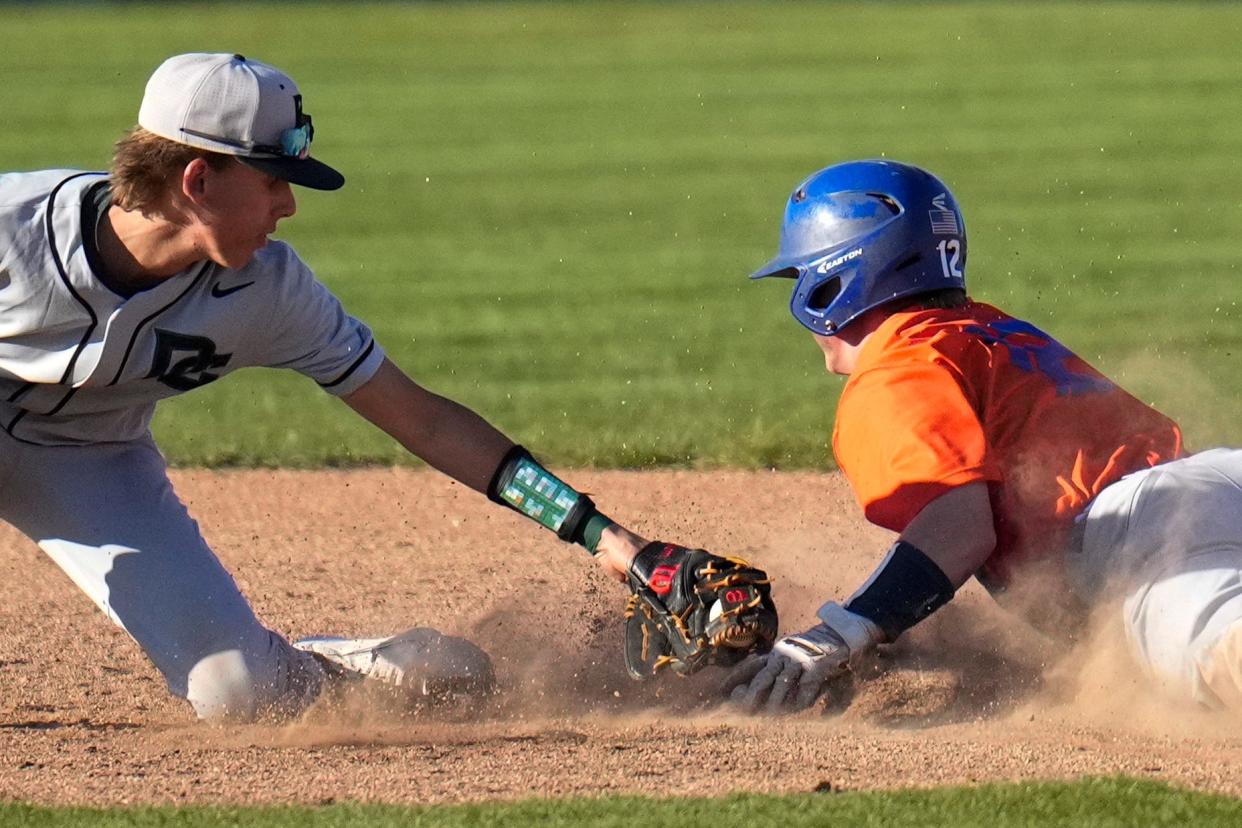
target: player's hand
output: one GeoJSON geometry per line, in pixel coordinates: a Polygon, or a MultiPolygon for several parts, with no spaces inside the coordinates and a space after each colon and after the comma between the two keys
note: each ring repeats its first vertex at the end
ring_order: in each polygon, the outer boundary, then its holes
{"type": "Polygon", "coordinates": [[[837,632],[825,624],[821,623],[804,632],[786,636],[778,640],[769,653],[750,657],[736,667],[727,677],[724,688],[732,705],[748,713],[763,712],[770,713],[791,712],[805,709],[813,704],[829,683],[847,673],[851,653],[849,647],[837,632]]]}
{"type": "Polygon", "coordinates": [[[615,580],[626,583],[632,562],[640,550],[650,542],[616,523],[602,532],[594,557],[606,573],[615,580]]]}

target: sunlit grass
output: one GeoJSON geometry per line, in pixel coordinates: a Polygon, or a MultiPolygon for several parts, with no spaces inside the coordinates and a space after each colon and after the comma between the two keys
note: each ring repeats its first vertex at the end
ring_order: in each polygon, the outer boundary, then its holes
{"type": "MultiPolygon", "coordinates": [[[[409,372],[431,388],[464,401],[554,463],[622,466],[659,464],[806,467],[828,464],[827,440],[840,381],[825,375],[815,346],[787,312],[788,284],[749,284],[743,276],[774,250],[784,198],[805,173],[843,159],[883,155],[927,165],[950,183],[963,203],[970,235],[969,279],[975,295],[1030,319],[1184,423],[1191,445],[1242,441],[1242,327],[1236,302],[1242,213],[1242,110],[1236,105],[1242,8],[1227,4],[755,4],[455,4],[0,6],[4,168],[103,167],[112,141],[134,120],[146,75],[168,54],[190,50],[239,51],[283,66],[299,81],[317,127],[316,154],[345,171],[350,182],[339,194],[303,193],[300,213],[282,232],[409,372]]],[[[165,405],[156,422],[157,437],[176,463],[302,465],[404,461],[398,448],[305,380],[252,370],[165,405]]]]}

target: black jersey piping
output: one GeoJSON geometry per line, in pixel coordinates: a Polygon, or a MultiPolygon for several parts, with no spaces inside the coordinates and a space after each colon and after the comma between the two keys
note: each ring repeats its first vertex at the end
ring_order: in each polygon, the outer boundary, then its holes
{"type": "Polygon", "coordinates": [[[13,394],[8,397],[6,401],[10,403],[14,403],[35,386],[37,383],[30,382],[26,382],[17,389],[13,394]]]}
{"type": "Polygon", "coordinates": [[[341,375],[331,382],[325,383],[319,383],[320,387],[326,389],[334,387],[342,383],[364,362],[374,349],[375,343],[374,339],[372,339],[362,353],[341,375]]]}
{"type": "MultiPolygon", "coordinates": [[[[78,173],[63,180],[54,188],[48,199],[46,227],[50,248],[61,279],[71,294],[88,312],[91,322],[78,345],[59,384],[64,384],[71,378],[73,368],[98,323],[98,319],[93,309],[77,292],[69,281],[65,268],[56,248],[52,217],[53,213],[52,206],[57,195],[62,187],[75,178],[94,173],[78,173]]],[[[201,279],[210,268],[211,262],[207,261],[188,286],[169,303],[144,318],[135,328],[115,377],[108,385],[115,385],[118,381],[138,336],[144,326],[154,318],[167,310],[183,298],[201,279]]],[[[41,416],[52,416],[60,412],[78,391],[73,386],[56,405],[41,416]]],[[[23,410],[16,415],[6,428],[6,432],[11,436],[16,425],[29,411],[23,410]]],[[[15,399],[26,389],[20,389],[15,399]]]]}
{"type": "Polygon", "coordinates": [[[46,204],[45,225],[50,250],[59,275],[66,288],[77,302],[86,310],[91,320],[72,356],[58,384],[65,384],[72,376],[72,372],[80,355],[83,351],[98,323],[98,319],[93,308],[81,296],[72,285],[70,281],[56,245],[53,217],[55,200],[61,189],[69,182],[77,178],[89,175],[96,175],[96,173],[82,172],[68,177],[59,182],[49,195],[46,204]]]}
{"type": "MultiPolygon", "coordinates": [[[[187,287],[180,294],[167,304],[158,310],[153,312],[145,318],[136,326],[126,349],[125,354],[114,378],[108,385],[115,385],[118,381],[138,336],[143,326],[178,302],[200,281],[209,268],[212,262],[208,261],[187,287]]],[[[54,408],[46,412],[41,416],[52,416],[58,414],[78,391],[78,387],[72,387],[54,408]]],[[[13,426],[20,419],[20,415],[12,422],[13,426]]]]}
{"type": "Polygon", "coordinates": [[[202,278],[210,269],[213,263],[208,259],[203,265],[199,272],[185,289],[166,305],[148,315],[136,325],[134,329],[120,364],[113,379],[107,385],[112,386],[117,384],[127,363],[137,339],[143,327],[156,317],[165,312],[183,298],[199,283],[202,278]]]}
{"type": "MultiPolygon", "coordinates": [[[[76,347],[58,384],[64,384],[69,381],[77,361],[98,324],[98,319],[93,308],[82,297],[72,285],[56,245],[54,222],[54,209],[56,198],[63,187],[73,179],[98,173],[82,172],[67,177],[59,182],[50,193],[46,202],[45,213],[45,230],[51,254],[61,280],[71,295],[87,312],[90,319],[90,323],[76,347]]],[[[6,433],[16,438],[13,432],[16,426],[29,412],[23,408],[5,427],[6,433]]],[[[51,413],[55,413],[72,397],[76,390],[72,388],[51,413]]]]}
{"type": "MultiPolygon", "coordinates": [[[[37,384],[32,382],[28,382],[19,387],[6,401],[10,403],[14,403],[24,394],[33,388],[37,384]]],[[[18,422],[28,413],[26,409],[21,409],[5,427],[5,432],[15,439],[21,440],[13,435],[13,430],[18,422]]]]}
{"type": "Polygon", "coordinates": [[[6,433],[7,433],[15,439],[21,439],[14,436],[13,431],[18,422],[28,413],[25,409],[21,409],[18,413],[8,424],[5,428],[6,433]]]}

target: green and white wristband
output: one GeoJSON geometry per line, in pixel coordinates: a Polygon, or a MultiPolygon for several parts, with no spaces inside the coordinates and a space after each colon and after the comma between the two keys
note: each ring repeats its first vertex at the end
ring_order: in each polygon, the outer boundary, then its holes
{"type": "Polygon", "coordinates": [[[503,458],[492,477],[487,492],[489,499],[515,510],[554,532],[564,541],[581,544],[594,554],[602,533],[613,522],[597,510],[592,500],[562,481],[537,462],[524,447],[515,445],[503,458]]]}

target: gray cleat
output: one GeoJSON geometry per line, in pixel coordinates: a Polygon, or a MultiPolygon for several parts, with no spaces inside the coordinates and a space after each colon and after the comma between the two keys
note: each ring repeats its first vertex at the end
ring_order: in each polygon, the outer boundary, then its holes
{"type": "Polygon", "coordinates": [[[483,650],[466,639],[444,635],[431,628],[417,627],[392,637],[371,638],[311,637],[294,642],[293,647],[315,655],[329,675],[346,678],[356,677],[381,683],[408,693],[416,703],[430,703],[466,698],[480,698],[494,693],[496,684],[491,660],[483,650]]]}

